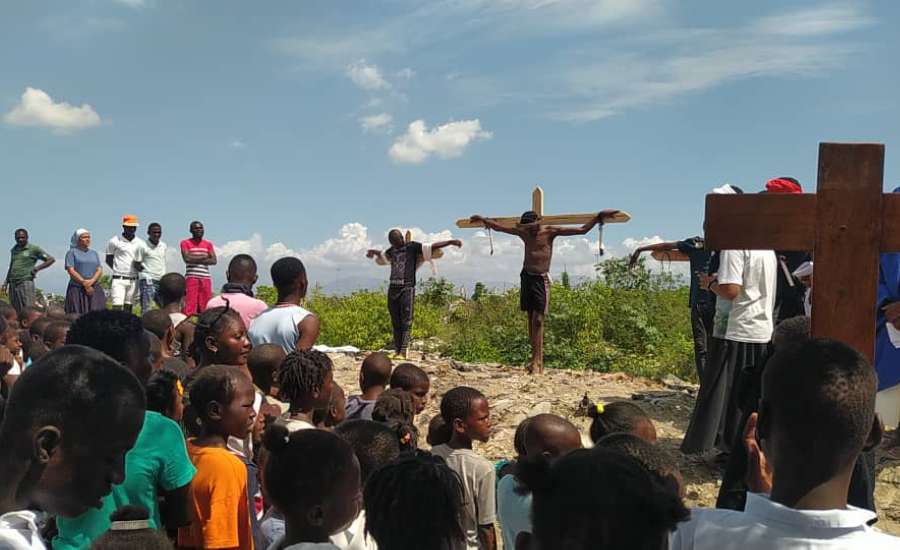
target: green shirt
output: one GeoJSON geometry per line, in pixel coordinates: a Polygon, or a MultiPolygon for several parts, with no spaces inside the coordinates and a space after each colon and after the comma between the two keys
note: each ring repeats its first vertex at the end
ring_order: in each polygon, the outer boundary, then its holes
{"type": "Polygon", "coordinates": [[[21,248],[17,245],[11,249],[11,259],[7,283],[15,283],[32,280],[34,278],[32,271],[36,264],[39,260],[43,261],[49,257],[42,248],[33,244],[29,243],[21,248]]]}
{"type": "Polygon", "coordinates": [[[196,470],[188,457],[183,433],[178,424],[157,412],[147,411],[142,429],[134,446],[126,457],[126,477],[123,483],[112,488],[112,492],[103,499],[103,506],[99,509],[93,509],[75,518],[57,518],[58,534],[53,541],[53,550],[64,550],[86,549],[110,527],[109,515],[121,507],[127,505],[136,505],[146,508],[150,513],[151,528],[160,528],[161,521],[157,498],[159,491],[172,491],[190,483],[196,470]]]}

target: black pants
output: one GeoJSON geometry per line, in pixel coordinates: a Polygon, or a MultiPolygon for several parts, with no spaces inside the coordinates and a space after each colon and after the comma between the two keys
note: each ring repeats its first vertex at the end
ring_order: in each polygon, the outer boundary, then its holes
{"type": "Polygon", "coordinates": [[[703,372],[707,361],[708,351],[713,325],[713,321],[715,313],[715,308],[704,304],[695,304],[691,306],[691,320],[695,359],[695,362],[698,380],[702,378],[703,372]]]}
{"type": "Polygon", "coordinates": [[[393,285],[388,288],[388,308],[390,313],[393,331],[394,343],[394,348],[397,353],[404,353],[407,348],[411,331],[414,313],[415,287],[393,286],[393,285]]]}

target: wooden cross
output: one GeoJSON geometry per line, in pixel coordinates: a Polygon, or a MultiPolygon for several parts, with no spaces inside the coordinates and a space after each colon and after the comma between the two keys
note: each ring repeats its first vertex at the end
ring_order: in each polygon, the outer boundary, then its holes
{"type": "MultiPolygon", "coordinates": [[[[539,216],[536,223],[548,225],[559,225],[586,224],[596,219],[598,213],[548,215],[544,216],[544,197],[542,188],[537,186],[532,193],[532,210],[539,216]]],[[[521,216],[511,216],[509,217],[490,217],[492,221],[504,226],[513,227],[519,224],[521,216]]],[[[604,223],[624,223],[630,220],[630,215],[621,211],[611,216],[604,218],[604,223]]],[[[467,218],[456,220],[456,226],[462,228],[472,228],[483,227],[482,222],[474,222],[467,218]]]]}
{"type": "Polygon", "coordinates": [[[875,345],[875,321],[880,252],[900,251],[900,194],[883,194],[884,145],[878,144],[846,144],[822,143],[819,147],[818,181],[816,194],[707,195],[706,200],[705,244],[710,250],[751,249],[814,252],[815,268],[812,301],[812,335],[842,340],[873,361],[875,345]]]}

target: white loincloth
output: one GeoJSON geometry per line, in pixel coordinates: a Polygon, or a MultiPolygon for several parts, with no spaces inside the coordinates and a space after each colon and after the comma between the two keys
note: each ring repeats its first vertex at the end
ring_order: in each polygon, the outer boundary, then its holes
{"type": "Polygon", "coordinates": [[[900,383],[890,388],[878,392],[876,396],[876,412],[884,423],[887,428],[896,428],[900,422],[900,383]]]}

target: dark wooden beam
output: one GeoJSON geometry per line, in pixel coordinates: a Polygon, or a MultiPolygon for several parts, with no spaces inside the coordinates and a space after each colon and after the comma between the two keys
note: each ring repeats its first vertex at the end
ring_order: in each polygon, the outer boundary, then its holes
{"type": "Polygon", "coordinates": [[[747,249],[793,251],[813,250],[816,240],[816,194],[744,194],[740,195],[706,195],[705,245],[710,250],[747,249]]]}
{"type": "Polygon", "coordinates": [[[812,332],[814,336],[838,339],[854,347],[872,361],[874,356],[875,329],[874,310],[876,301],[879,265],[879,250],[882,242],[883,182],[884,146],[876,144],[838,144],[820,143],[816,210],[815,269],[813,291],[812,332]]]}

